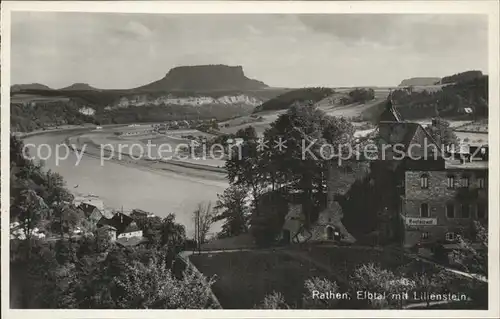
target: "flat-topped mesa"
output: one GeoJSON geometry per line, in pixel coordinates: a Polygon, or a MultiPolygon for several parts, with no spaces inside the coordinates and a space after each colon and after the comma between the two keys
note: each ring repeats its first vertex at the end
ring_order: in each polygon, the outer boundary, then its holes
{"type": "Polygon", "coordinates": [[[182,66],[173,68],[166,74],[164,78],[144,86],[137,89],[148,91],[200,91],[223,90],[253,90],[269,87],[263,82],[251,79],[245,76],[242,66],[212,65],[198,65],[196,66],[182,66]]]}
{"type": "Polygon", "coordinates": [[[405,79],[399,84],[400,88],[402,86],[430,86],[438,84],[441,80],[441,78],[437,77],[412,77],[414,78],[405,79]]]}

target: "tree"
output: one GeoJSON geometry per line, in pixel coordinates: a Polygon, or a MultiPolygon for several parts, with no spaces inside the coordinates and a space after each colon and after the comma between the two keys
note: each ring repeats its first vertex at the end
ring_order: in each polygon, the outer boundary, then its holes
{"type": "MultiPolygon", "coordinates": [[[[356,289],[366,291],[373,293],[384,294],[388,295],[393,294],[400,294],[410,291],[416,287],[415,282],[411,279],[406,277],[401,274],[397,274],[389,270],[380,268],[372,263],[360,266],[355,270],[352,282],[356,289]]],[[[373,308],[403,308],[403,300],[392,298],[375,298],[368,301],[373,308]]]]}
{"type": "Polygon", "coordinates": [[[34,229],[38,224],[47,210],[49,209],[41,197],[37,195],[35,191],[28,189],[24,189],[26,190],[21,191],[20,195],[14,199],[14,203],[11,206],[11,219],[19,221],[27,240],[31,241],[34,229]]]}
{"type": "Polygon", "coordinates": [[[306,280],[304,284],[306,291],[303,296],[302,303],[303,301],[303,308],[308,309],[336,309],[338,305],[339,301],[338,299],[319,299],[313,297],[315,292],[329,292],[335,293],[339,291],[339,287],[336,282],[333,282],[325,278],[314,277],[310,279],[306,280]]]}
{"type": "Polygon", "coordinates": [[[226,161],[225,167],[226,167],[230,184],[239,186],[245,189],[249,189],[252,196],[254,209],[257,214],[259,213],[258,199],[264,186],[264,177],[260,162],[261,156],[261,151],[258,146],[257,135],[253,127],[250,126],[244,129],[240,129],[236,134],[236,137],[244,139],[241,145],[241,157],[240,152],[232,153],[232,157],[226,161]]]}
{"type": "Polygon", "coordinates": [[[488,232],[486,227],[479,222],[475,221],[474,223],[475,237],[476,237],[474,241],[468,239],[460,236],[458,241],[459,249],[453,250],[454,262],[460,265],[468,272],[487,276],[488,272],[488,232]]]}
{"type": "Polygon", "coordinates": [[[264,300],[262,302],[257,308],[262,309],[270,309],[274,310],[281,309],[290,309],[290,307],[286,302],[284,296],[279,292],[274,291],[274,292],[270,294],[265,296],[264,300]]]}
{"type": "Polygon", "coordinates": [[[218,235],[220,237],[228,237],[237,236],[248,231],[248,209],[245,202],[247,191],[243,188],[237,185],[233,185],[226,189],[225,189],[222,195],[218,194],[218,199],[214,208],[217,213],[214,217],[214,222],[222,220],[224,221],[221,231],[218,235]]]}
{"type": "Polygon", "coordinates": [[[199,202],[197,210],[193,212],[193,219],[195,226],[195,240],[199,243],[197,244],[202,244],[206,242],[207,236],[211,226],[214,221],[215,214],[210,202],[204,204],[199,202]]]}
{"type": "Polygon", "coordinates": [[[173,247],[177,249],[183,247],[186,238],[186,234],[185,227],[181,224],[175,223],[175,214],[170,214],[162,220],[161,233],[161,243],[164,247],[164,245],[168,245],[169,247],[173,247]]]}
{"type": "Polygon", "coordinates": [[[427,131],[431,137],[432,137],[439,147],[453,146],[457,145],[458,141],[457,137],[453,130],[450,127],[450,123],[443,119],[437,118],[438,119],[433,119],[432,124],[426,128],[427,131]]]}

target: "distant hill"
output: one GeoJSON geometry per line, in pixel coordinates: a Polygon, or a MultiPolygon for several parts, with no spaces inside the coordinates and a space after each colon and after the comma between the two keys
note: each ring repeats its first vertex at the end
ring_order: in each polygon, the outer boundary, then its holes
{"type": "Polygon", "coordinates": [[[412,78],[406,79],[402,81],[399,85],[400,87],[403,86],[427,86],[434,85],[442,79],[438,77],[414,77],[412,78]]]}
{"type": "MultiPolygon", "coordinates": [[[[460,80],[444,86],[439,90],[435,91],[429,91],[425,90],[419,91],[414,90],[400,89],[393,91],[393,98],[396,108],[405,120],[420,119],[426,119],[437,116],[450,119],[474,120],[488,117],[488,76],[483,74],[480,78],[474,77],[468,80],[460,80]]],[[[384,104],[380,105],[379,113],[383,112],[384,104]]],[[[374,115],[373,120],[378,120],[374,115]]]]}
{"type": "Polygon", "coordinates": [[[291,105],[295,103],[309,102],[315,103],[321,100],[334,93],[334,90],[329,88],[315,87],[317,88],[305,88],[293,90],[280,95],[265,102],[261,105],[254,109],[254,113],[263,112],[261,111],[279,110],[288,109],[291,105]]]}
{"type": "Polygon", "coordinates": [[[95,88],[86,83],[75,83],[71,85],[70,86],[59,89],[61,91],[100,91],[100,89],[95,88]]]}
{"type": "Polygon", "coordinates": [[[27,90],[51,90],[53,89],[45,85],[38,83],[32,83],[30,84],[16,84],[11,86],[11,92],[17,92],[27,90]]]}
{"type": "Polygon", "coordinates": [[[263,82],[251,79],[245,76],[242,66],[212,65],[200,65],[198,66],[184,66],[171,69],[162,79],[140,87],[136,88],[135,91],[200,91],[223,90],[257,90],[269,87],[263,82]]]}
{"type": "Polygon", "coordinates": [[[483,77],[483,73],[480,71],[474,70],[470,70],[472,71],[468,71],[459,73],[449,76],[443,77],[440,82],[440,84],[444,84],[461,82],[465,82],[481,78],[483,77]]]}

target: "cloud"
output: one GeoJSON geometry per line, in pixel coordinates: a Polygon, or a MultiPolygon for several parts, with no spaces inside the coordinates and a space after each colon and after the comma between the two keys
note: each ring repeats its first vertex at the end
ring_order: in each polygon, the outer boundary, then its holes
{"type": "Polygon", "coordinates": [[[398,84],[402,79],[414,76],[443,76],[470,69],[487,70],[487,22],[485,17],[474,15],[329,14],[303,15],[275,14],[135,14],[109,13],[17,13],[12,14],[12,82],[17,83],[41,82],[54,87],[63,87],[75,82],[87,82],[93,86],[105,88],[125,88],[136,87],[161,78],[170,68],[181,65],[214,64],[243,65],[246,74],[274,86],[363,85],[383,85],[398,84]]]}
{"type": "Polygon", "coordinates": [[[388,46],[397,46],[424,53],[433,52],[437,50],[452,50],[458,48],[485,46],[487,42],[487,15],[461,14],[443,14],[439,15],[423,14],[335,14],[333,15],[299,15],[297,19],[313,31],[330,35],[341,40],[350,45],[370,42],[388,46]]]}

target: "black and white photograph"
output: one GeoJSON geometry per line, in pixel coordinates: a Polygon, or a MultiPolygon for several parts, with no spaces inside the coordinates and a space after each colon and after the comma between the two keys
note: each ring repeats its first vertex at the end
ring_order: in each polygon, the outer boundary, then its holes
{"type": "Polygon", "coordinates": [[[498,317],[498,242],[493,242],[494,254],[488,253],[488,240],[498,240],[498,165],[498,118],[498,46],[492,56],[492,19],[498,19],[498,2],[475,1],[482,10],[460,11],[395,12],[345,11],[292,12],[262,11],[267,2],[254,3],[260,13],[242,11],[182,12],[154,0],[140,10],[118,10],[120,0],[103,12],[91,8],[91,1],[59,10],[43,10],[43,3],[37,3],[36,10],[8,1],[2,4],[2,52],[2,86],[2,301],[2,308],[97,310],[133,309],[264,310],[365,310],[364,315],[375,316],[379,311],[405,310],[417,317],[433,310],[482,311],[482,317],[498,317]]]}

